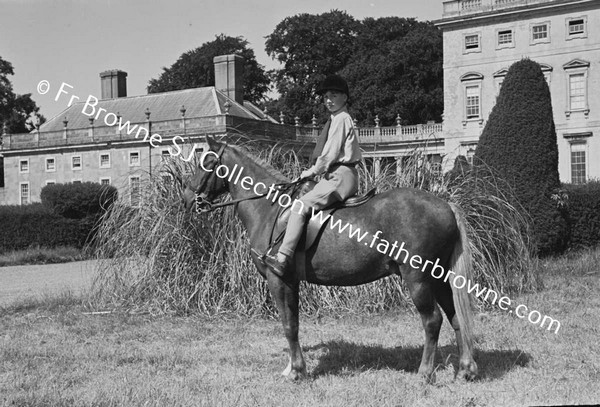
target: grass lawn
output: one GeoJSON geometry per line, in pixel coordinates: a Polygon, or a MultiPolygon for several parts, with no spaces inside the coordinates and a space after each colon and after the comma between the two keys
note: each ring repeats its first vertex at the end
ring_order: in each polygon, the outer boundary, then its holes
{"type": "Polygon", "coordinates": [[[476,316],[476,358],[481,376],[474,383],[454,382],[453,375],[457,361],[454,337],[447,322],[443,326],[437,360],[437,384],[428,386],[416,373],[421,355],[424,335],[419,317],[411,309],[382,315],[347,315],[317,319],[302,318],[301,338],[310,377],[299,383],[288,382],[279,375],[287,363],[285,351],[286,345],[279,321],[262,319],[218,318],[135,315],[120,313],[90,315],[80,299],[67,295],[0,308],[0,403],[7,406],[329,406],[507,406],[600,403],[600,355],[598,341],[600,330],[600,274],[598,262],[578,259],[589,268],[575,267],[577,275],[569,268],[574,260],[553,261],[549,274],[544,277],[546,290],[513,299],[561,321],[561,330],[555,334],[502,311],[493,311],[476,316]]]}

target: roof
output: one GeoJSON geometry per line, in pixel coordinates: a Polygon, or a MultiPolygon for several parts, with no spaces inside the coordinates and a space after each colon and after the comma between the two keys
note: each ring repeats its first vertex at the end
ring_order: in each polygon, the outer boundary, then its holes
{"type": "MultiPolygon", "coordinates": [[[[228,106],[228,114],[249,119],[277,122],[248,101],[242,105],[229,98],[214,87],[203,87],[183,90],[120,98],[98,100],[96,107],[87,106],[85,101],[73,104],[62,112],[46,122],[41,126],[40,130],[46,132],[63,130],[66,117],[68,129],[90,128],[90,116],[95,116],[100,112],[98,119],[94,121],[94,127],[108,127],[104,120],[107,114],[112,113],[122,118],[123,122],[139,123],[146,121],[146,109],[150,111],[150,121],[156,122],[180,119],[182,115],[181,106],[185,106],[185,118],[207,117],[225,114],[228,106]]],[[[110,125],[114,119],[110,115],[106,120],[110,125]]]]}

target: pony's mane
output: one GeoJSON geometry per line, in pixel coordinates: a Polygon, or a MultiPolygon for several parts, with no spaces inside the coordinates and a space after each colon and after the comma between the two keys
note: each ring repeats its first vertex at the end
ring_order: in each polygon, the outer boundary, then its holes
{"type": "Polygon", "coordinates": [[[254,163],[258,166],[264,169],[267,173],[275,178],[279,181],[289,181],[281,172],[276,169],[270,164],[263,159],[259,157],[246,148],[240,145],[236,145],[228,144],[231,149],[247,157],[254,163]]]}

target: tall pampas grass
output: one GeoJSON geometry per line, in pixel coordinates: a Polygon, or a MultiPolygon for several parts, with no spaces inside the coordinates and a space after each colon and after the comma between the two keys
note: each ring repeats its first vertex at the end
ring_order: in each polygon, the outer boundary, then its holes
{"type": "MultiPolygon", "coordinates": [[[[120,308],[157,313],[182,313],[197,312],[210,315],[229,313],[240,315],[275,315],[276,311],[264,280],[257,272],[252,262],[246,232],[231,207],[200,215],[187,213],[182,206],[183,180],[196,166],[176,159],[165,162],[160,176],[151,177],[143,184],[139,207],[131,207],[127,196],[119,198],[104,216],[93,246],[98,259],[98,267],[90,298],[95,308],[120,308]]],[[[373,169],[360,168],[361,192],[376,186],[379,191],[397,187],[415,187],[427,190],[462,207],[467,219],[474,257],[476,281],[502,293],[508,294],[536,289],[535,262],[529,255],[527,237],[528,220],[518,209],[510,206],[497,182],[465,176],[453,187],[422,151],[416,150],[401,170],[385,165],[377,175],[373,169]]],[[[393,277],[356,287],[327,287],[301,283],[301,310],[312,315],[336,312],[377,312],[407,305],[407,292],[400,279],[393,277]]],[[[258,149],[250,142],[244,146],[279,169],[291,179],[298,176],[306,163],[290,149],[284,146],[258,149]]]]}

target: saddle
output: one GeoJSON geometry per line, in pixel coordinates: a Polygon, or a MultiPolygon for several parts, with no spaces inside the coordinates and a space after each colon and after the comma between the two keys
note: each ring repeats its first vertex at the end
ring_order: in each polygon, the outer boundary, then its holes
{"type": "MultiPolygon", "coordinates": [[[[305,279],[305,254],[315,243],[320,233],[329,223],[332,215],[338,210],[344,208],[357,207],[369,201],[376,193],[376,188],[373,188],[363,195],[357,195],[350,197],[344,201],[337,202],[321,210],[322,216],[317,219],[310,216],[307,220],[304,231],[298,244],[296,251],[296,266],[300,279],[305,279]],[[320,219],[326,219],[326,221],[321,223],[320,219]]],[[[287,208],[280,207],[273,225],[270,236],[268,253],[274,250],[281,242],[285,233],[286,228],[292,206],[285,207],[287,208]]],[[[312,180],[308,180],[291,192],[290,196],[294,199],[301,197],[312,190],[317,183],[312,180]]]]}

